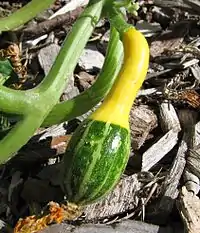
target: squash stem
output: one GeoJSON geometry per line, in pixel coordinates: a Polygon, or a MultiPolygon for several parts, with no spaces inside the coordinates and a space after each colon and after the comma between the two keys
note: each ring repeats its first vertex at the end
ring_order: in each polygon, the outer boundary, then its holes
{"type": "Polygon", "coordinates": [[[100,18],[104,2],[104,0],[92,0],[91,3],[84,11],[88,15],[83,14],[82,16],[74,26],[68,38],[65,42],[53,66],[48,75],[40,85],[35,88],[25,91],[21,91],[11,90],[8,88],[1,86],[0,91],[4,96],[0,97],[0,110],[12,113],[22,113],[22,118],[9,132],[0,142],[0,163],[6,162],[18,150],[31,138],[37,128],[39,127],[53,107],[58,101],[66,84],[66,80],[73,71],[78,59],[79,54],[81,53],[97,22],[100,18]],[[13,110],[7,105],[11,104],[14,105],[14,102],[16,105],[13,110]],[[15,96],[19,97],[15,103],[15,96]],[[93,17],[96,19],[94,23],[93,17]],[[82,28],[86,30],[84,32],[82,28]],[[22,103],[19,101],[22,100],[22,103]]]}
{"type": "Polygon", "coordinates": [[[49,73],[45,78],[41,84],[36,87],[34,91],[38,91],[41,94],[48,96],[48,102],[50,98],[55,100],[55,94],[63,92],[59,90],[64,90],[65,84],[69,78],[73,71],[77,63],[77,61],[81,54],[86,44],[101,16],[101,13],[105,0],[96,1],[98,0],[94,0],[89,2],[90,3],[73,26],[73,29],[68,36],[63,44],[62,48],[59,53],[56,60],[51,69],[49,73]]]}
{"type": "Polygon", "coordinates": [[[111,25],[112,25],[117,29],[120,34],[121,35],[131,27],[133,27],[133,26],[126,22],[123,15],[121,11],[112,5],[113,4],[112,1],[107,1],[104,7],[105,9],[106,7],[107,16],[109,17],[109,21],[111,25]]]}
{"type": "Polygon", "coordinates": [[[41,0],[43,1],[37,0],[32,0],[31,2],[26,4],[25,6],[13,13],[7,17],[3,18],[0,19],[0,32],[12,30],[24,24],[33,18],[38,14],[49,7],[55,0],[41,0]]]}
{"type": "Polygon", "coordinates": [[[47,126],[60,123],[65,121],[70,120],[85,113],[91,109],[102,100],[104,96],[108,93],[114,82],[119,71],[123,53],[123,49],[121,41],[119,39],[119,34],[115,28],[111,27],[111,31],[110,38],[105,59],[103,67],[98,77],[96,82],[88,89],[84,92],[77,96],[72,99],[56,104],[50,113],[46,118],[42,125],[43,126],[47,126]]]}

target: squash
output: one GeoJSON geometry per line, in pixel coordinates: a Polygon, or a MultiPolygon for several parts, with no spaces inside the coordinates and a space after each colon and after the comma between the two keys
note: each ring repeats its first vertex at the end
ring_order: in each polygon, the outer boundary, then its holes
{"type": "Polygon", "coordinates": [[[149,47],[143,35],[132,26],[124,32],[122,40],[124,48],[124,61],[117,78],[111,90],[100,107],[85,120],[81,123],[74,133],[67,147],[63,160],[62,183],[62,188],[66,195],[69,202],[82,206],[93,203],[103,197],[112,190],[119,180],[126,166],[130,152],[130,141],[129,116],[130,110],[137,93],[143,82],[147,72],[149,60],[149,47]]]}

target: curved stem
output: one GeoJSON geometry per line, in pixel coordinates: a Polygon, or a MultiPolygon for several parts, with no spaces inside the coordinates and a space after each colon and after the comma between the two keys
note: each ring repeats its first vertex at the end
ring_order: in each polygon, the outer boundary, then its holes
{"type": "Polygon", "coordinates": [[[113,1],[107,1],[105,5],[107,15],[109,19],[111,25],[112,25],[117,29],[120,34],[121,35],[131,27],[133,27],[133,26],[129,24],[125,21],[124,17],[121,12],[114,7],[113,6],[113,1]]]}
{"type": "Polygon", "coordinates": [[[60,51],[57,59],[48,75],[41,84],[37,87],[27,91],[15,91],[5,87],[0,87],[0,110],[7,112],[22,114],[24,118],[14,126],[11,130],[0,142],[0,163],[4,162],[10,158],[12,154],[21,148],[27,142],[44,120],[55,104],[58,102],[61,95],[66,84],[66,80],[72,72],[83,49],[96,24],[100,17],[103,6],[105,0],[92,0],[90,5],[86,7],[83,14],[74,26],[71,32],[60,51]],[[10,108],[9,105],[13,105],[10,108]],[[15,102],[15,106],[13,106],[15,102]]]}
{"type": "Polygon", "coordinates": [[[107,51],[106,56],[103,67],[96,82],[87,90],[79,95],[70,100],[57,104],[52,110],[43,123],[42,126],[48,126],[72,119],[85,113],[91,109],[103,99],[103,98],[108,92],[112,86],[113,83],[120,68],[122,58],[123,50],[122,44],[119,39],[119,35],[115,28],[111,28],[110,38],[107,51]]]}
{"type": "Polygon", "coordinates": [[[27,4],[23,7],[10,15],[9,16],[4,18],[0,18],[0,32],[5,31],[11,30],[16,28],[24,24],[33,18],[39,13],[48,8],[55,0],[41,0],[43,1],[37,0],[32,0],[31,2],[27,4]]]}
{"type": "Polygon", "coordinates": [[[56,60],[48,74],[40,85],[29,91],[39,95],[42,100],[42,104],[37,107],[41,107],[41,111],[43,111],[43,107],[47,106],[51,106],[51,110],[55,104],[57,104],[69,78],[72,73],[83,50],[88,40],[91,35],[93,30],[100,18],[103,6],[105,0],[92,0],[86,8],[74,25],[71,32],[66,39],[56,59],[56,60]]]}
{"type": "Polygon", "coordinates": [[[0,164],[4,163],[11,158],[16,151],[30,139],[36,130],[40,125],[41,119],[42,121],[41,116],[38,116],[36,119],[35,115],[31,115],[27,116],[22,120],[15,125],[11,130],[0,142],[0,164]]]}
{"type": "Polygon", "coordinates": [[[66,82],[72,73],[83,50],[86,44],[101,16],[102,9],[104,4],[105,0],[94,0],[89,2],[90,3],[81,15],[77,20],[73,27],[73,29],[68,36],[65,41],[60,52],[57,57],[55,62],[52,67],[49,73],[45,78],[42,83],[35,88],[41,93],[48,92],[48,94],[53,95],[59,90],[63,90],[65,87],[63,81],[66,82]]]}
{"type": "Polygon", "coordinates": [[[0,86],[0,111],[8,113],[21,114],[25,114],[23,113],[27,111],[27,101],[29,100],[29,96],[27,92],[26,94],[26,91],[19,91],[8,88],[4,86],[0,86]]]}
{"type": "Polygon", "coordinates": [[[56,104],[66,84],[66,81],[70,76],[84,47],[101,15],[102,7],[103,9],[104,0],[99,1],[93,0],[89,6],[85,10],[75,24],[70,34],[66,39],[54,64],[48,75],[40,85],[30,90],[26,91],[13,90],[4,86],[0,86],[0,111],[9,113],[22,114],[28,113],[28,111],[35,107],[38,108],[38,111],[44,111],[44,106],[52,106],[56,104]],[[97,20],[94,24],[93,17],[97,20]]]}

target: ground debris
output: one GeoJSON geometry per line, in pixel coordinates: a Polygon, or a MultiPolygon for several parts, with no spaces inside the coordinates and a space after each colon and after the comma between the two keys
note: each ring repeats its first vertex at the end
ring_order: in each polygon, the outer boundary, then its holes
{"type": "Polygon", "coordinates": [[[53,223],[60,223],[65,220],[68,220],[75,219],[80,213],[79,209],[74,205],[69,204],[67,205],[62,204],[61,207],[58,203],[52,202],[48,203],[49,209],[49,213],[45,214],[43,212],[43,216],[39,217],[35,215],[30,216],[25,218],[26,219],[20,219],[17,223],[14,229],[14,233],[35,233],[47,228],[47,226],[53,223]]]}
{"type": "Polygon", "coordinates": [[[65,14],[59,15],[54,18],[47,20],[46,20],[35,25],[35,24],[29,26],[23,29],[22,31],[24,39],[33,39],[43,35],[50,32],[63,26],[64,23],[65,27],[70,27],[81,13],[83,10],[82,6],[70,12],[66,12],[65,14]]]}
{"type": "Polygon", "coordinates": [[[147,171],[151,169],[154,166],[168,153],[172,150],[177,143],[178,141],[178,134],[179,132],[180,131],[171,129],[170,131],[169,131],[161,138],[146,151],[143,153],[142,158],[142,171],[147,171]]]}
{"type": "Polygon", "coordinates": [[[129,233],[179,233],[183,233],[183,228],[180,226],[170,226],[162,227],[155,225],[149,224],[139,221],[126,220],[121,222],[109,225],[101,224],[83,224],[79,226],[75,226],[63,223],[61,224],[57,224],[46,229],[38,233],[68,233],[72,232],[77,233],[129,233]]]}
{"type": "Polygon", "coordinates": [[[187,233],[195,233],[200,232],[200,201],[198,197],[194,194],[191,192],[187,191],[186,187],[182,187],[182,189],[180,195],[180,196],[177,202],[180,213],[185,225],[187,233]]]}
{"type": "Polygon", "coordinates": [[[108,219],[117,214],[124,213],[125,213],[129,210],[134,209],[138,204],[139,199],[137,194],[141,189],[143,185],[138,179],[138,175],[136,174],[131,176],[127,176],[121,179],[121,180],[114,190],[106,197],[102,200],[94,204],[88,206],[84,211],[84,219],[89,220],[96,219],[103,219],[108,218],[108,219]]]}
{"type": "Polygon", "coordinates": [[[155,128],[157,127],[157,117],[155,113],[147,106],[143,105],[138,105],[140,106],[133,106],[131,111],[130,114],[130,124],[132,140],[132,147],[134,150],[138,149],[142,146],[149,136],[150,132],[155,128]]]}
{"type": "Polygon", "coordinates": [[[165,50],[169,50],[173,51],[174,49],[180,47],[178,46],[183,45],[184,39],[184,38],[188,32],[189,28],[189,22],[181,22],[183,23],[178,23],[172,26],[172,28],[168,31],[164,32],[159,36],[151,43],[150,52],[152,57],[154,58],[163,54],[165,50]]]}

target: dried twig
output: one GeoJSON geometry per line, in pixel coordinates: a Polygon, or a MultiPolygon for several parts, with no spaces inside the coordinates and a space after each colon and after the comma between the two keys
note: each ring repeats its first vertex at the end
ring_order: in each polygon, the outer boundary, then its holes
{"type": "Polygon", "coordinates": [[[54,30],[63,26],[71,27],[71,25],[75,22],[76,18],[80,15],[83,10],[83,8],[82,7],[78,7],[78,8],[72,11],[73,12],[68,12],[64,14],[56,16],[56,17],[37,24],[35,26],[35,24],[28,27],[23,30],[23,35],[24,39],[32,39],[41,36],[50,32],[54,30]]]}

